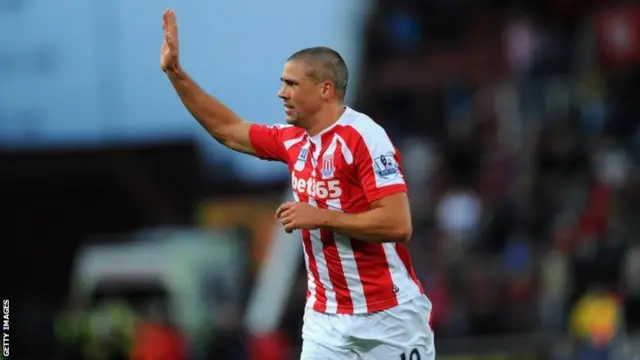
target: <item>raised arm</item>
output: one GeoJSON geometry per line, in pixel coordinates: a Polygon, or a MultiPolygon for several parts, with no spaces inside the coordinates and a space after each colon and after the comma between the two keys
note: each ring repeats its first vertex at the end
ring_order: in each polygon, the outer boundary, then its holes
{"type": "Polygon", "coordinates": [[[160,60],[161,68],[167,75],[180,99],[186,108],[208,133],[225,146],[233,150],[252,155],[257,155],[250,140],[250,133],[252,124],[243,120],[236,114],[222,103],[202,90],[195,81],[191,79],[181,67],[179,63],[179,49],[178,32],[175,14],[173,10],[169,9],[163,13],[163,21],[164,39],[162,47],[160,60]]]}

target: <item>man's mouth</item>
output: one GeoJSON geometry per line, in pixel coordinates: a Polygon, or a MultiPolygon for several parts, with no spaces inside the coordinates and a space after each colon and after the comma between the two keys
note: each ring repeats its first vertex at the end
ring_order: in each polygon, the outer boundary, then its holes
{"type": "Polygon", "coordinates": [[[284,105],[285,113],[287,114],[291,114],[289,113],[293,112],[293,107],[289,105],[284,104],[286,105],[284,105]]]}

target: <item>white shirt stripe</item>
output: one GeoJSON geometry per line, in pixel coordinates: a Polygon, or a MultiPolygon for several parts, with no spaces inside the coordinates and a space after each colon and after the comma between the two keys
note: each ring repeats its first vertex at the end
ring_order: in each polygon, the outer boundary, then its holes
{"type": "MultiPolygon", "coordinates": [[[[349,289],[354,309],[363,306],[365,308],[363,312],[367,312],[366,300],[364,294],[364,290],[355,259],[355,256],[351,244],[351,240],[346,236],[338,233],[334,233],[334,238],[336,246],[341,262],[347,285],[349,289]]],[[[339,199],[327,200],[327,205],[330,210],[342,212],[341,207],[341,203],[339,199]]]]}
{"type": "Polygon", "coordinates": [[[396,248],[396,243],[384,243],[383,246],[386,257],[390,270],[391,276],[394,286],[396,286],[398,291],[398,300],[401,301],[404,296],[412,296],[420,290],[417,285],[413,280],[408,270],[401,260],[396,248]]]}
{"type": "MultiPolygon", "coordinates": [[[[307,287],[309,291],[310,295],[307,301],[312,307],[317,300],[316,293],[316,280],[313,274],[310,270],[310,261],[309,257],[307,253],[306,244],[303,243],[303,250],[305,262],[305,266],[307,274],[307,287]]],[[[295,202],[300,202],[299,195],[295,192],[293,192],[295,202]]]]}
{"type": "MultiPolygon", "coordinates": [[[[321,238],[321,234],[319,230],[310,230],[313,254],[316,260],[316,265],[318,270],[318,274],[321,282],[324,286],[327,300],[326,309],[327,312],[336,312],[337,308],[337,304],[336,295],[329,274],[329,269],[325,257],[323,244],[321,238]]],[[[315,207],[318,207],[315,199],[309,198],[309,204],[315,207]]]]}

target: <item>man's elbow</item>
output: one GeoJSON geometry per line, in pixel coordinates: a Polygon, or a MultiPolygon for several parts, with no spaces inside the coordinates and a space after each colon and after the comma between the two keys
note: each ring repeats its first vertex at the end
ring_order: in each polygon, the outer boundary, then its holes
{"type": "Polygon", "coordinates": [[[392,240],[395,242],[406,243],[410,241],[412,237],[412,226],[410,222],[404,222],[395,225],[392,234],[392,240]]]}

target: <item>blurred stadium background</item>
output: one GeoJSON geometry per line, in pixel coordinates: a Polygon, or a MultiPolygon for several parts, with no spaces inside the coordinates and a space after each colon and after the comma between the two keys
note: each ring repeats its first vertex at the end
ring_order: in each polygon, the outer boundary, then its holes
{"type": "Polygon", "coordinates": [[[348,104],[369,114],[386,128],[403,153],[414,217],[413,261],[434,306],[433,318],[439,359],[491,360],[640,359],[640,172],[640,6],[633,1],[563,0],[277,0],[204,1],[0,0],[0,172],[2,296],[11,300],[11,357],[17,359],[154,359],[286,360],[298,357],[305,282],[298,238],[281,233],[273,221],[273,211],[289,194],[286,167],[230,153],[210,140],[183,108],[158,66],[162,10],[172,6],[178,14],[184,68],[205,88],[250,121],[276,124],[284,116],[276,94],[282,62],[298,48],[320,45],[332,46],[344,55],[352,73],[348,104]]]}

